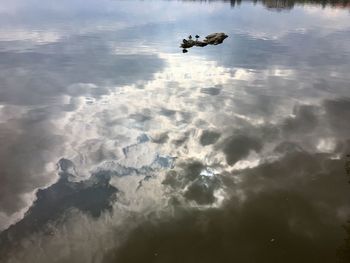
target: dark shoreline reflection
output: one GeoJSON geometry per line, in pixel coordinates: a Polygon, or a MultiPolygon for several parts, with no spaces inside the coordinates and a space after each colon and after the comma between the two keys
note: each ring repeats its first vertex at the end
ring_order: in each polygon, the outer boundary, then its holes
{"type": "Polygon", "coordinates": [[[293,9],[295,6],[302,5],[311,5],[322,6],[322,8],[328,7],[344,9],[350,9],[350,0],[183,0],[181,1],[196,2],[219,2],[230,3],[231,7],[233,8],[242,4],[243,3],[248,3],[250,2],[256,4],[258,3],[261,4],[267,8],[273,10],[293,9]]]}

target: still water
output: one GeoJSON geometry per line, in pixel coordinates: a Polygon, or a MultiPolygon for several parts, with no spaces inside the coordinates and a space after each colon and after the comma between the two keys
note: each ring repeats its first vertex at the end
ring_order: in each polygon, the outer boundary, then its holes
{"type": "Polygon", "coordinates": [[[81,0],[69,1],[11,0],[0,4],[0,232],[0,262],[192,262],[350,262],[349,226],[350,212],[350,155],[350,4],[346,1],[142,1],[81,0]],[[185,55],[179,46],[188,35],[204,37],[213,32],[224,32],[229,36],[222,45],[190,48],[185,55]]]}

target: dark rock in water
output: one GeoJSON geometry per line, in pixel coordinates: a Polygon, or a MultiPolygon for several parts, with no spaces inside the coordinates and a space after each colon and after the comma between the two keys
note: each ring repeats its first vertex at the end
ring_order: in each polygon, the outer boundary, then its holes
{"type": "Polygon", "coordinates": [[[192,40],[192,37],[187,40],[183,38],[183,42],[180,47],[183,48],[183,53],[187,53],[187,50],[185,50],[194,46],[203,47],[209,45],[217,45],[223,43],[224,39],[225,39],[229,36],[224,33],[214,33],[205,37],[205,40],[203,41],[198,40],[199,36],[197,34],[196,37],[196,41],[192,40]]]}
{"type": "Polygon", "coordinates": [[[183,43],[181,45],[182,49],[183,47],[184,49],[193,47],[196,43],[198,41],[194,41],[190,39],[190,40],[183,39],[183,43]]]}
{"type": "Polygon", "coordinates": [[[224,33],[215,33],[208,35],[204,41],[205,42],[208,44],[215,45],[217,45],[223,43],[224,39],[225,39],[229,36],[224,33]]]}
{"type": "Polygon", "coordinates": [[[196,41],[195,46],[203,47],[208,45],[208,43],[200,41],[196,41]]]}
{"type": "Polygon", "coordinates": [[[191,40],[186,40],[184,39],[182,44],[181,45],[182,48],[187,49],[185,48],[190,48],[194,46],[204,47],[204,46],[208,45],[208,43],[201,41],[195,40],[197,41],[191,40]]]}

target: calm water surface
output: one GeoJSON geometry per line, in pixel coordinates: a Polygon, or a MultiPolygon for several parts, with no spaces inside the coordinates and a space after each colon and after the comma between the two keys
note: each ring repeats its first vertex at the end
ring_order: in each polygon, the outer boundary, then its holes
{"type": "Polygon", "coordinates": [[[350,6],[348,2],[242,1],[152,1],[66,0],[60,1],[14,0],[0,5],[0,232],[0,262],[230,262],[350,262],[350,243],[344,225],[349,229],[350,209],[350,170],[350,126],[350,6]],[[190,49],[184,55],[178,45],[190,34],[203,37],[214,32],[224,32],[229,36],[221,45],[190,49]]]}

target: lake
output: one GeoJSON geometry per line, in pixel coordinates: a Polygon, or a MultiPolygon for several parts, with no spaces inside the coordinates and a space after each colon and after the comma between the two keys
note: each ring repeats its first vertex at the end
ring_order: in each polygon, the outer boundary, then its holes
{"type": "Polygon", "coordinates": [[[92,262],[160,262],[164,263],[191,262],[350,262],[350,1],[295,1],[291,0],[235,1],[169,1],[66,0],[60,1],[14,0],[0,6],[0,262],[24,262],[92,262]],[[185,54],[180,45],[190,37],[203,41],[206,35],[222,32],[229,36],[220,44],[189,48],[185,54]]]}

